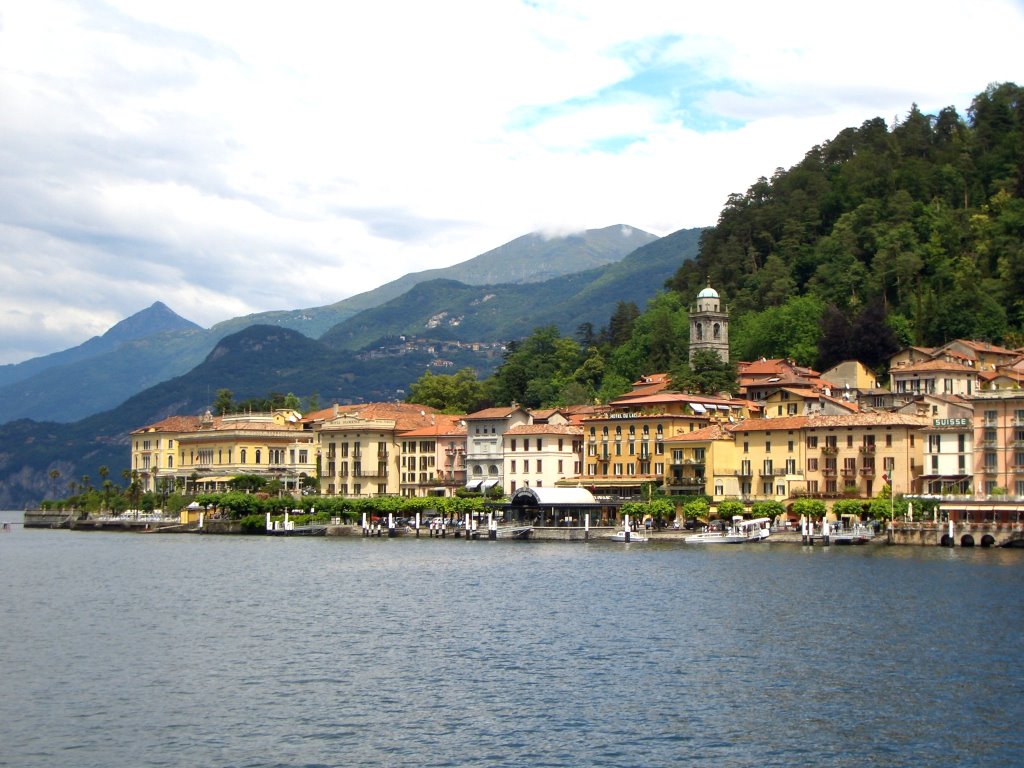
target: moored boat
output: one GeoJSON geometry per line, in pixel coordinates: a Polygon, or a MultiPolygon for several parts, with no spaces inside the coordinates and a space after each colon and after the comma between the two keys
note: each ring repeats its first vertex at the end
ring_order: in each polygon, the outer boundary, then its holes
{"type": "Polygon", "coordinates": [[[721,531],[709,531],[684,538],[684,542],[691,544],[737,544],[761,541],[768,538],[770,534],[770,518],[757,518],[750,520],[745,520],[738,516],[733,518],[732,525],[721,531]]]}

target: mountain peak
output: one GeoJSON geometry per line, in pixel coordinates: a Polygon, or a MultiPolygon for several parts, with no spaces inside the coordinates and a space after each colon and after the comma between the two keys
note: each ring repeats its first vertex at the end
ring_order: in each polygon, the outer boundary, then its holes
{"type": "Polygon", "coordinates": [[[150,306],[122,320],[110,328],[102,337],[107,342],[121,342],[144,338],[151,335],[168,331],[198,329],[200,326],[178,315],[161,301],[156,301],[150,306]]]}

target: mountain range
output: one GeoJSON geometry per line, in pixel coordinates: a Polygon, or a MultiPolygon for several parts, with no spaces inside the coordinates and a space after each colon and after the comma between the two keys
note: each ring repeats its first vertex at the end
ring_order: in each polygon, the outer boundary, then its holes
{"type": "MultiPolygon", "coordinates": [[[[654,235],[622,224],[560,237],[529,234],[452,267],[408,274],[371,291],[322,307],[255,314],[228,320],[206,329],[180,317],[160,301],[114,326],[108,332],[71,349],[12,365],[0,366],[0,423],[22,418],[44,421],[71,422],[113,407],[144,389],[183,374],[200,364],[221,339],[253,325],[270,325],[292,329],[316,339],[339,324],[386,303],[404,317],[403,305],[423,305],[424,298],[406,294],[422,283],[438,280],[458,281],[467,285],[518,285],[535,284],[617,263],[634,250],[657,239],[654,235]]],[[[469,338],[465,332],[441,336],[469,341],[511,339],[530,332],[520,323],[514,328],[492,323],[485,332],[497,334],[469,338]]],[[[359,335],[359,341],[365,344],[390,333],[382,328],[381,332],[359,335]]],[[[415,333],[430,329],[406,322],[400,333],[415,333]]],[[[355,350],[361,345],[345,342],[341,347],[355,350]]],[[[372,323],[362,322],[361,327],[372,328],[372,323]]]]}
{"type": "Polygon", "coordinates": [[[619,301],[643,305],[658,292],[684,260],[695,258],[702,229],[682,230],[660,239],[630,227],[616,226],[569,238],[519,237],[520,250],[507,245],[450,269],[461,275],[480,264],[478,275],[507,275],[511,281],[469,285],[429,270],[394,282],[412,285],[406,292],[387,298],[402,286],[381,286],[374,298],[352,297],[371,306],[329,326],[318,340],[288,326],[289,322],[312,328],[298,317],[312,311],[249,316],[262,322],[246,324],[237,319],[204,331],[159,303],[120,323],[99,339],[63,353],[14,366],[0,392],[0,401],[19,389],[23,401],[36,401],[31,420],[20,414],[0,425],[0,509],[21,506],[65,491],[54,487],[49,474],[55,468],[65,480],[95,474],[99,465],[109,466],[115,478],[128,463],[128,433],[169,415],[199,413],[212,403],[218,389],[229,388],[238,401],[281,391],[324,403],[400,399],[425,370],[476,369],[483,378],[501,363],[503,342],[525,337],[537,326],[553,325],[570,335],[583,323],[604,326],[619,301]],[[574,263],[590,267],[537,281],[529,265],[543,257],[545,272],[570,270],[574,263]],[[132,379],[136,390],[125,395],[123,379],[132,379]],[[91,409],[78,419],[65,414],[91,409]],[[594,259],[606,259],[604,266],[591,267],[594,259]],[[242,325],[236,332],[226,333],[236,321],[242,325]],[[137,366],[151,366],[151,372],[134,371],[137,366]],[[616,240],[620,256],[611,260],[616,240]],[[576,263],[570,255],[574,250],[582,255],[576,263]],[[102,410],[95,405],[107,398],[102,410]]]}

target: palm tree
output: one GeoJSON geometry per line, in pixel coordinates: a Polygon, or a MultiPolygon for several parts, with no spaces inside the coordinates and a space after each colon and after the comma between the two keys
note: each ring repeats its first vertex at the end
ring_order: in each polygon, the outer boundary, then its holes
{"type": "Polygon", "coordinates": [[[56,499],[57,493],[56,489],[57,481],[61,475],[60,471],[55,468],[50,470],[49,475],[51,482],[53,498],[56,499]]]}

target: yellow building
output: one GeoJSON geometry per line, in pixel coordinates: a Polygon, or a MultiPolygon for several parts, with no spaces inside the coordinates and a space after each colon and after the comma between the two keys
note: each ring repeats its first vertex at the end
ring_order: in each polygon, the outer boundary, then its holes
{"type": "Polygon", "coordinates": [[[748,414],[746,401],[669,392],[661,392],[643,397],[628,396],[610,404],[607,412],[587,417],[581,421],[585,451],[583,477],[565,481],[558,485],[580,483],[595,493],[624,496],[638,496],[644,483],[663,484],[668,473],[668,457],[665,442],[708,426],[712,421],[727,423],[730,418],[737,420],[748,414]]]}
{"type": "Polygon", "coordinates": [[[186,483],[185,487],[199,491],[219,491],[227,489],[229,481],[241,475],[256,475],[268,480],[279,480],[287,491],[298,492],[305,477],[316,477],[316,455],[313,433],[303,429],[300,413],[290,410],[279,410],[269,413],[245,413],[213,417],[207,412],[195,431],[180,435],[177,448],[178,460],[174,473],[175,478],[186,483]]]}
{"type": "Polygon", "coordinates": [[[335,406],[306,418],[307,423],[313,424],[320,456],[320,492],[325,495],[366,496],[400,495],[402,488],[402,434],[432,425],[433,409],[420,405],[400,403],[373,403],[344,407],[335,406]]]}
{"type": "Polygon", "coordinates": [[[748,420],[729,428],[735,440],[736,454],[734,467],[715,467],[715,490],[722,489],[726,497],[735,496],[749,500],[772,499],[783,500],[798,496],[835,497],[846,494],[866,498],[876,496],[884,484],[891,483],[895,494],[917,492],[923,463],[923,442],[918,432],[928,424],[926,419],[911,415],[882,412],[871,412],[837,416],[790,417],[748,420]]]}
{"type": "Polygon", "coordinates": [[[662,488],[670,495],[706,495],[721,499],[725,494],[726,486],[715,479],[724,477],[737,463],[734,435],[719,422],[694,431],[681,433],[665,439],[665,451],[669,458],[662,488]]]}
{"type": "Polygon", "coordinates": [[[190,493],[226,490],[230,480],[241,475],[254,475],[281,482],[286,490],[297,491],[305,477],[316,477],[316,459],[312,433],[304,430],[298,413],[291,410],[280,410],[269,413],[245,413],[214,417],[208,411],[203,417],[175,416],[132,432],[132,469],[137,472],[145,491],[170,490],[162,481],[190,493]]]}
{"type": "Polygon", "coordinates": [[[177,453],[177,446],[181,436],[198,430],[201,419],[197,416],[172,416],[131,432],[131,470],[138,476],[143,491],[156,491],[158,481],[163,478],[173,479],[177,453]]]}

